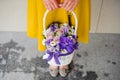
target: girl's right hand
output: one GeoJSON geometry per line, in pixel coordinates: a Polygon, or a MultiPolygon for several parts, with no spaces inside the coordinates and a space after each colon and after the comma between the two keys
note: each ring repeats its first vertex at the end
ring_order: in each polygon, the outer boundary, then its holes
{"type": "Polygon", "coordinates": [[[59,5],[58,0],[43,0],[44,2],[45,7],[49,10],[53,10],[57,8],[59,8],[58,3],[59,5]]]}

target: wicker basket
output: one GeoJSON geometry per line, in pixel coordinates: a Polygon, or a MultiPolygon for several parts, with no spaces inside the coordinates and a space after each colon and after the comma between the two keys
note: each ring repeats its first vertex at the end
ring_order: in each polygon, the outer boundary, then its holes
{"type": "MultiPolygon", "coordinates": [[[[56,55],[55,55],[47,51],[46,50],[46,54],[43,56],[43,59],[47,59],[48,61],[52,59],[53,56],[57,64],[60,64],[58,57],[61,56],[65,56],[69,54],[56,55]],[[48,55],[47,52],[49,53],[48,55]]],[[[47,14],[51,11],[47,10],[44,15],[43,20],[43,27],[44,31],[43,32],[45,36],[46,33],[46,24],[45,26],[46,22],[46,20],[47,14]]],[[[77,34],[78,22],[77,17],[75,13],[76,12],[70,12],[73,14],[75,21],[75,28],[74,35],[78,36],[75,34],[77,34]]],[[[71,53],[74,54],[74,52],[71,53]]],[[[43,45],[45,45],[44,43],[43,45]]]]}

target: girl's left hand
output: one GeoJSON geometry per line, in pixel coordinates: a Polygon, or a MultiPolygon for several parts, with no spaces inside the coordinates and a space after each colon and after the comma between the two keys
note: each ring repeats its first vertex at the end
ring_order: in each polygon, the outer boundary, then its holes
{"type": "Polygon", "coordinates": [[[80,0],[64,0],[64,2],[61,7],[65,9],[70,12],[74,10],[74,9],[77,5],[80,0]]]}

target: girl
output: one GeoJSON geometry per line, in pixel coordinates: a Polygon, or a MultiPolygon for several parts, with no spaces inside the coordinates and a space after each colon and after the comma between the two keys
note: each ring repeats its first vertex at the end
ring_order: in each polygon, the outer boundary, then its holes
{"type": "MultiPolygon", "coordinates": [[[[43,16],[46,10],[47,9],[51,11],[48,15],[46,21],[46,26],[47,26],[53,22],[57,22],[59,21],[61,23],[68,22],[68,15],[71,15],[71,13],[69,12],[74,11],[76,13],[78,21],[78,31],[77,29],[78,40],[79,42],[83,42],[87,44],[89,39],[90,22],[90,0],[28,0],[28,11],[27,28],[27,35],[32,38],[38,38],[38,49],[39,51],[43,51],[47,49],[46,48],[43,44],[42,46],[42,40],[44,39],[42,35],[43,29],[43,23],[42,25],[43,20],[43,16]],[[62,6],[59,6],[59,4],[62,4],[62,6]]],[[[61,57],[61,63],[63,64],[59,65],[55,64],[55,62],[52,58],[52,60],[48,62],[50,66],[49,67],[49,71],[51,75],[51,76],[56,77],[58,73],[59,72],[61,76],[65,77],[68,74],[69,66],[68,66],[72,60],[73,56],[73,54],[71,54],[65,57],[61,57]]],[[[71,16],[71,22],[74,26],[75,23],[74,18],[75,17],[71,16]]]]}

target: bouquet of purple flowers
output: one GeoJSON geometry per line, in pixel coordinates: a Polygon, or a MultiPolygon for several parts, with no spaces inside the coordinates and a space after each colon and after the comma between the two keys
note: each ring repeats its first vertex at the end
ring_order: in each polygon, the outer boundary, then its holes
{"type": "Polygon", "coordinates": [[[74,33],[75,29],[74,26],[70,26],[66,23],[63,24],[59,23],[54,23],[50,25],[43,34],[44,38],[43,43],[42,41],[43,45],[46,45],[46,55],[43,56],[43,59],[45,59],[49,61],[54,57],[56,63],[59,64],[60,64],[58,57],[63,56],[69,55],[70,54],[74,52],[74,50],[78,49],[78,44],[77,37],[74,33]]]}

